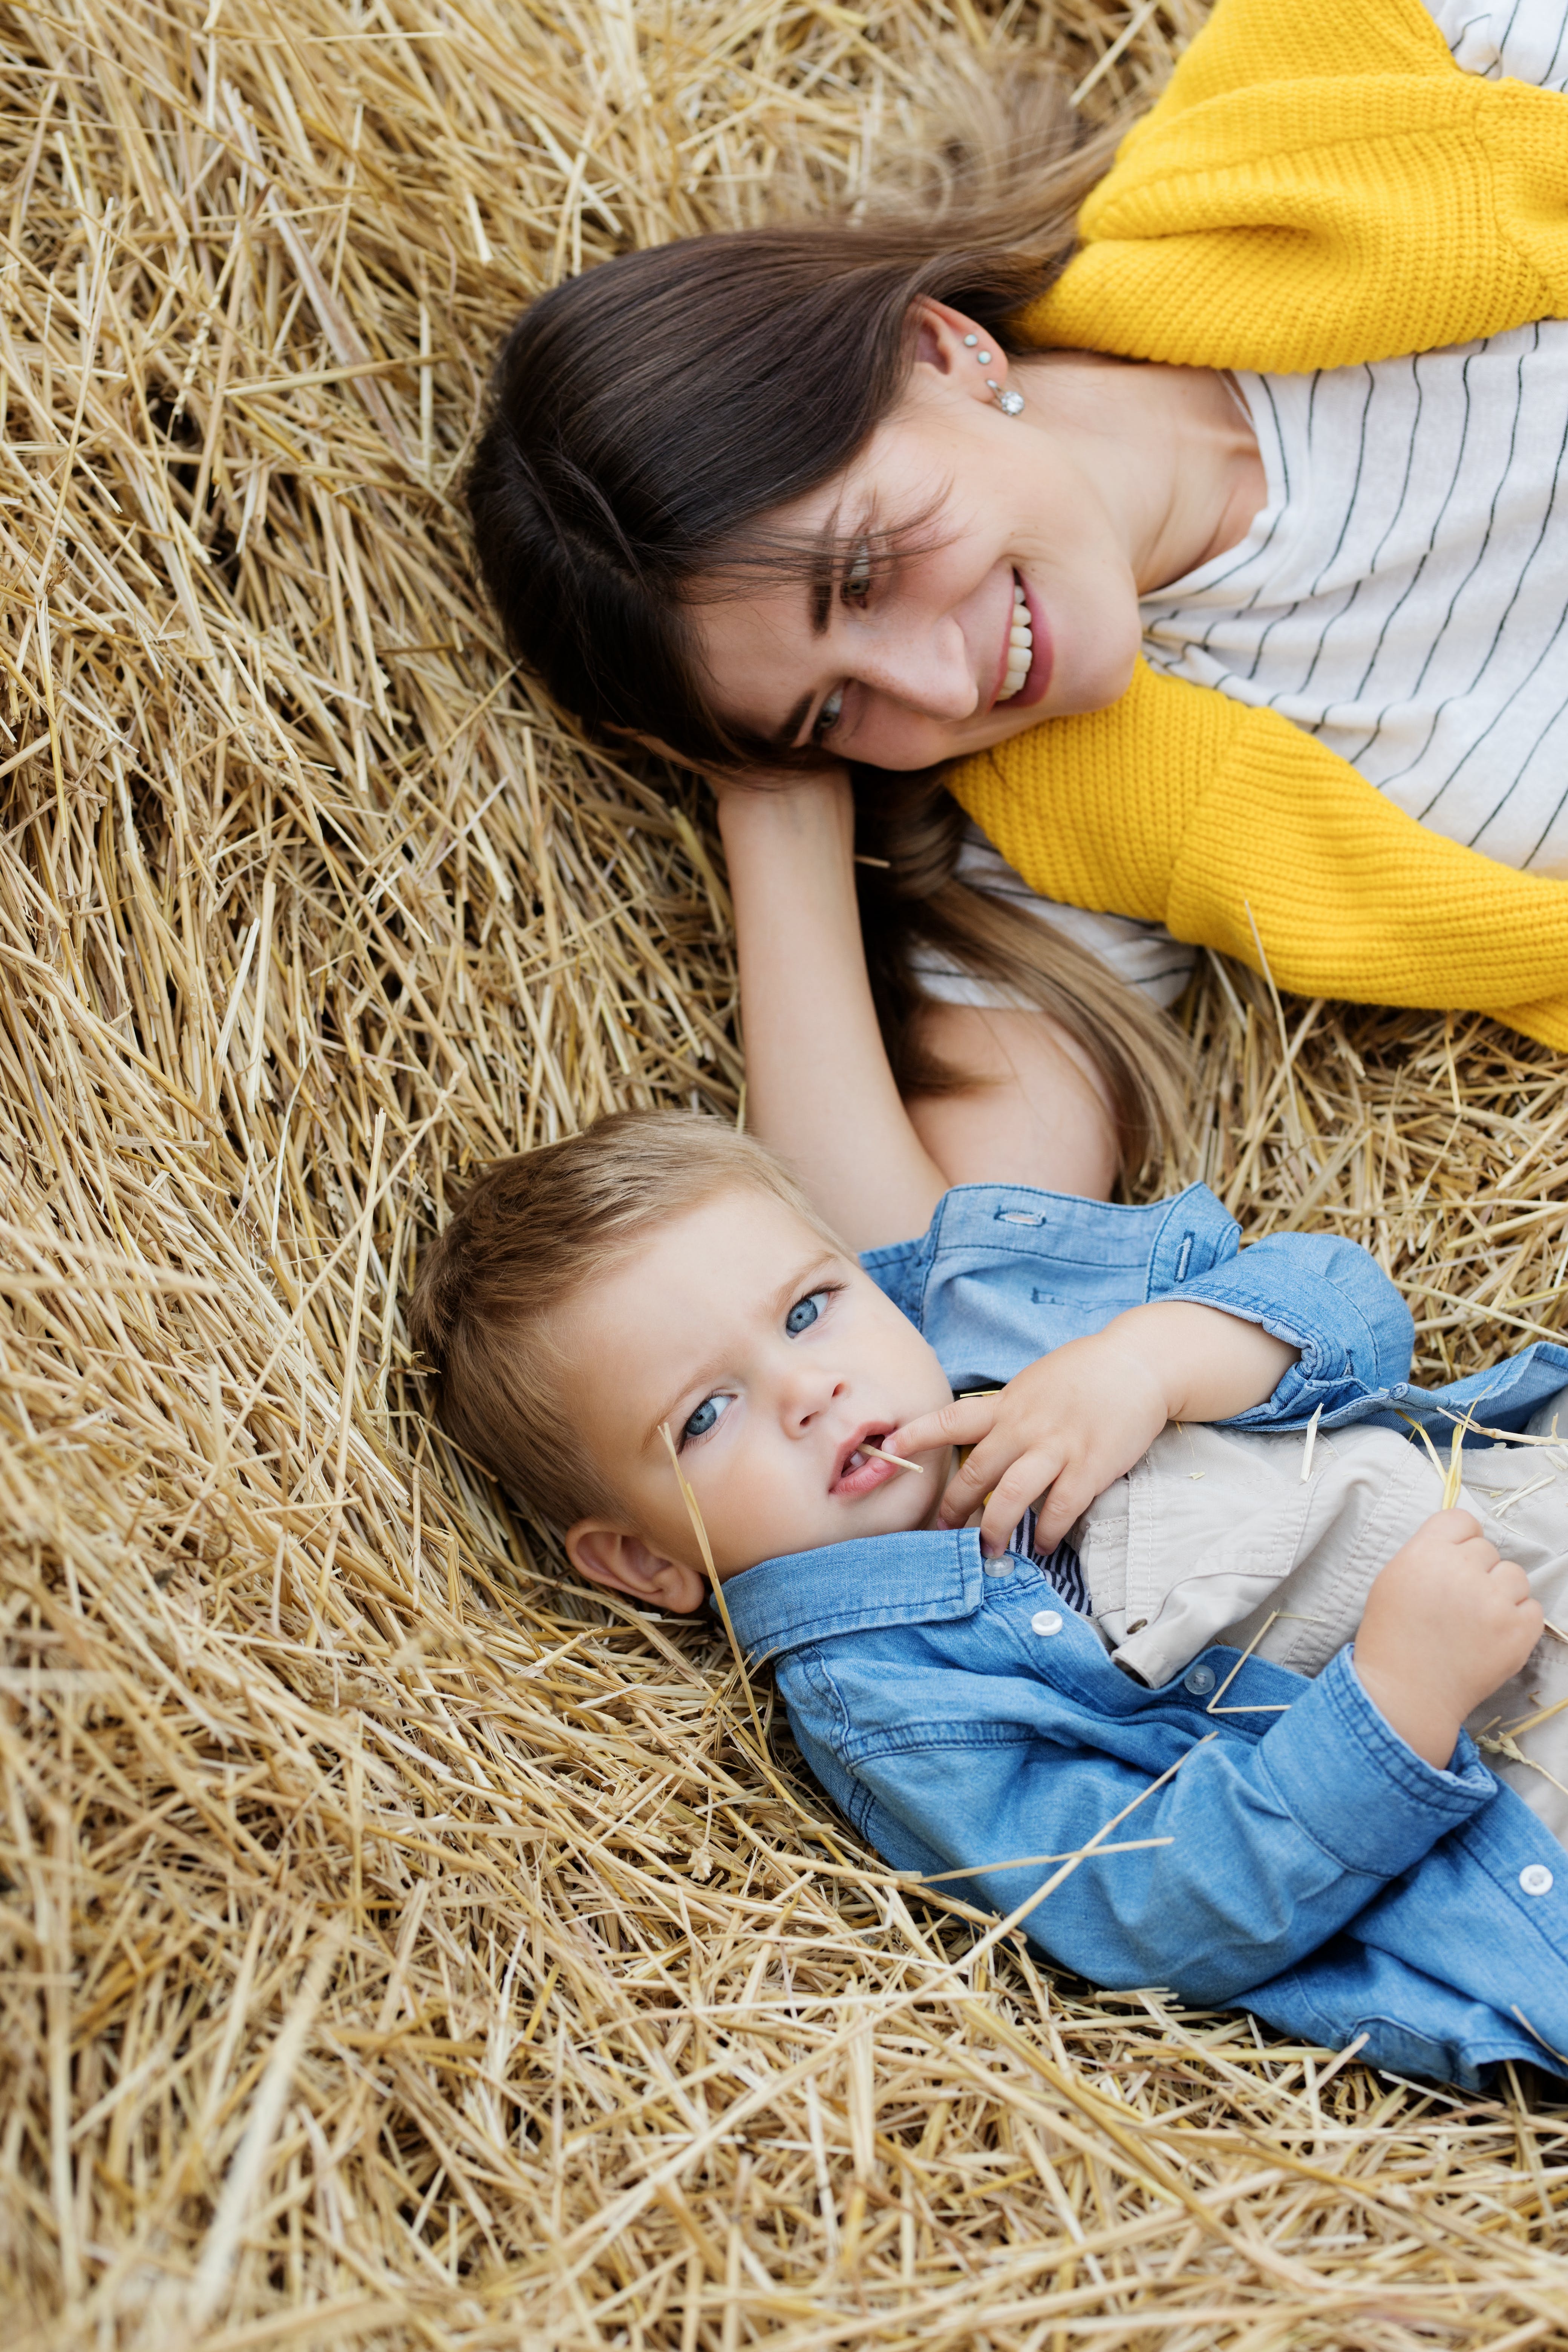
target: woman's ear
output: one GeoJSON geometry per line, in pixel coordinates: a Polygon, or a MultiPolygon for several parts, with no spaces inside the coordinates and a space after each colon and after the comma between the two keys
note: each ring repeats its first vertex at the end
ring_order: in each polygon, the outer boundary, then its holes
{"type": "Polygon", "coordinates": [[[574,1566],[586,1580],[624,1593],[640,1603],[656,1605],[675,1613],[690,1613],[700,1605],[709,1589],[704,1577],[689,1566],[656,1552],[638,1537],[603,1519],[584,1518],[576,1522],[565,1536],[566,1549],[574,1566]]]}
{"type": "Polygon", "coordinates": [[[961,311],[924,296],[915,304],[915,359],[984,404],[994,401],[996,389],[1005,386],[1009,363],[1007,354],[988,332],[961,311]]]}

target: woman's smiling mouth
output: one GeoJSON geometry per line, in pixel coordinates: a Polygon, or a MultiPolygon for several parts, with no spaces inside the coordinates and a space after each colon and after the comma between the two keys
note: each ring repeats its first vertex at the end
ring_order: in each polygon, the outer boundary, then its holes
{"type": "Polygon", "coordinates": [[[1007,625],[1007,635],[1002,649],[999,679],[991,703],[994,710],[1012,702],[1024,709],[1038,702],[1049,688],[1054,656],[1048,629],[1021,574],[1016,569],[1012,575],[1013,599],[1007,625]]]}
{"type": "Polygon", "coordinates": [[[1025,685],[1033,663],[1033,632],[1028,604],[1020,580],[1015,572],[1013,578],[1013,600],[1008,641],[1004,656],[1004,676],[994,699],[998,703],[1013,699],[1025,685]]]}

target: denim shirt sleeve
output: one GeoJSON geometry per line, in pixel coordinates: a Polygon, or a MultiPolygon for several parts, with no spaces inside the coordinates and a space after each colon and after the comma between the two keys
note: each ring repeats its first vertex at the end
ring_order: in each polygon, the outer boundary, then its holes
{"type": "MultiPolygon", "coordinates": [[[[1023,1923],[1050,1958],[1110,1989],[1163,1985],[1193,2002],[1226,2003],[1307,1958],[1493,1796],[1498,1786],[1464,1738],[1448,1771],[1433,1769],[1400,1739],[1366,1698],[1346,1650],[1311,1684],[1289,1676],[1292,1703],[1256,1741],[1173,1721],[1167,1707],[1159,1733],[1178,1769],[1111,1833],[1114,1840],[1162,1842],[1085,1861],[1023,1923]]],[[[855,1645],[827,1643],[787,1659],[779,1675],[795,1729],[816,1773],[856,1824],[896,1865],[926,1873],[976,1865],[952,1889],[1002,1915],[1013,1913],[1050,1874],[1038,1857],[1071,1854],[1152,1786],[1151,1724],[1134,1743],[1095,1738],[1107,1720],[1071,1706],[977,1709],[972,1675],[944,1693],[945,1675],[921,1678],[919,1708],[898,1718],[862,1692],[855,1645]],[[994,1867],[1014,1857],[1036,1857],[1027,1867],[994,1867]]],[[[1235,1653],[1205,1653],[1219,1666],[1235,1653]]]]}
{"type": "Polygon", "coordinates": [[[1282,1429],[1302,1424],[1319,1409],[1327,1417],[1347,1416],[1368,1401],[1380,1400],[1408,1379],[1414,1339],[1413,1319],[1404,1299],[1367,1251],[1331,1234],[1279,1234],[1252,1244],[1173,1295],[1220,1308],[1253,1322],[1300,1350],[1299,1361],[1288,1370],[1270,1397],[1226,1425],[1256,1429],[1282,1429]]]}
{"type": "Polygon", "coordinates": [[[1206,1187],[1195,1184],[1170,1199],[1141,1206],[1107,1203],[1023,1187],[957,1186],[942,1197],[925,1236],[863,1255],[865,1270],[929,1339],[953,1385],[999,1385],[1058,1346],[1103,1328],[1117,1314],[1151,1300],[1188,1299],[1259,1324],[1300,1353],[1270,1398],[1237,1419],[1237,1426],[1277,1429],[1302,1425],[1320,1409],[1325,1421],[1361,1417],[1408,1381],[1413,1320],[1396,1289],[1366,1250],[1333,1235],[1277,1234],[1242,1248],[1237,1225],[1206,1187]]]}

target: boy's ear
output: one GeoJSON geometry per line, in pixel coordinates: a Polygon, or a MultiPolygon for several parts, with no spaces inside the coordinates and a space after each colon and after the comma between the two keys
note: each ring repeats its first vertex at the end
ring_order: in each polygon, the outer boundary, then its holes
{"type": "Polygon", "coordinates": [[[625,1593],[639,1602],[657,1605],[674,1613],[690,1613],[700,1605],[708,1591],[707,1580],[693,1568],[655,1551],[638,1537],[603,1519],[584,1518],[574,1525],[565,1537],[566,1550],[577,1570],[587,1580],[625,1593]]]}

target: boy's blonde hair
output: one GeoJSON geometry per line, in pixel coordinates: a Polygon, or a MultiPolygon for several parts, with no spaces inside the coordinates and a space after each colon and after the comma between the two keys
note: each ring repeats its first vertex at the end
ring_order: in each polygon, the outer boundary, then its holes
{"type": "Polygon", "coordinates": [[[408,1307],[409,1334],[436,1375],[437,1418],[462,1447],[543,1517],[563,1528],[588,1514],[615,1516],[620,1508],[609,1476],[592,1455],[563,1402],[563,1356],[551,1326],[557,1310],[584,1285],[613,1269],[651,1229],[726,1191],[746,1187],[783,1202],[836,1248],[843,1248],[780,1162],[760,1144],[710,1117],[669,1111],[631,1111],[606,1116],[578,1136],[495,1163],[463,1194],[450,1221],[423,1259],[408,1307]]]}

